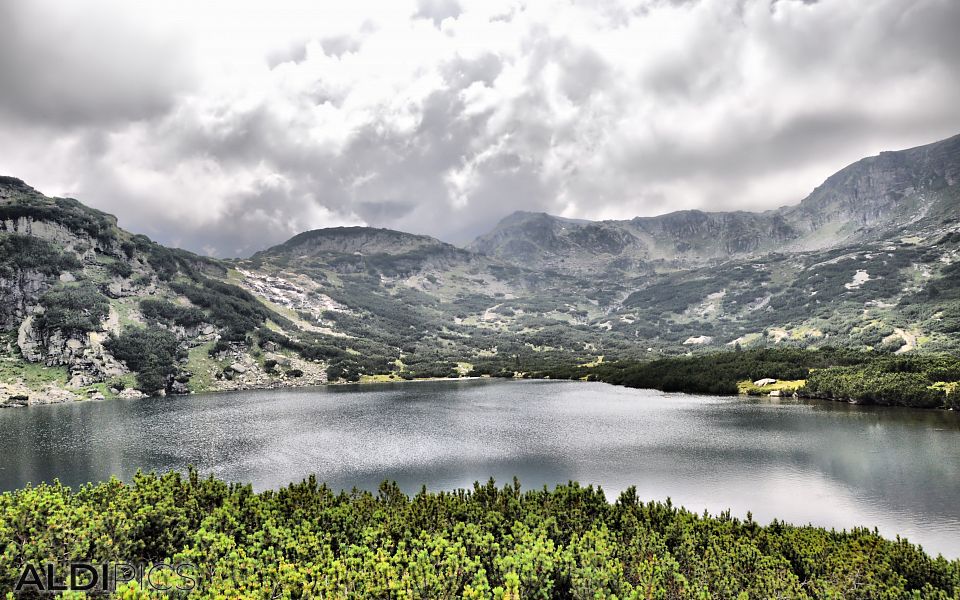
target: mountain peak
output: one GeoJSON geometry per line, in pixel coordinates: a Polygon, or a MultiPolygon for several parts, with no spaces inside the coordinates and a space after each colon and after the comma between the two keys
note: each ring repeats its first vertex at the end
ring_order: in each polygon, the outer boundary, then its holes
{"type": "Polygon", "coordinates": [[[448,245],[430,236],[407,233],[390,229],[359,226],[342,226],[340,227],[322,228],[301,233],[280,244],[255,254],[252,258],[290,254],[294,254],[302,256],[328,253],[343,254],[401,254],[428,247],[443,247],[448,245]]]}

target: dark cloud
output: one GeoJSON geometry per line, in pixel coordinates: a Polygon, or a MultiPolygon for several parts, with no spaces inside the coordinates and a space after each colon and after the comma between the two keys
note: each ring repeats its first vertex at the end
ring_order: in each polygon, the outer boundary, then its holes
{"type": "Polygon", "coordinates": [[[119,123],[149,118],[166,112],[172,107],[178,94],[193,85],[195,73],[184,51],[185,41],[174,36],[131,28],[122,14],[97,5],[59,4],[53,8],[41,0],[37,2],[0,2],[0,23],[4,24],[0,38],[0,79],[3,83],[3,91],[0,95],[0,112],[41,126],[62,127],[119,123]]]}
{"type": "Polygon", "coordinates": [[[438,27],[444,19],[458,17],[462,10],[459,3],[455,0],[419,0],[417,10],[413,17],[428,19],[434,22],[438,27]]]}
{"type": "Polygon", "coordinates": [[[174,4],[174,26],[156,27],[110,0],[63,12],[44,0],[35,3],[0,3],[0,21],[10,24],[0,40],[0,146],[0,170],[22,177],[48,192],[67,192],[119,216],[122,225],[162,241],[221,256],[246,255],[309,228],[350,224],[390,227],[465,243],[514,210],[542,210],[577,218],[626,218],[686,208],[761,209],[798,201],[832,172],[865,155],[945,138],[960,131],[960,35],[960,3],[937,0],[879,0],[874,3],[726,0],[513,4],[491,8],[490,2],[421,2],[403,12],[399,4],[360,7],[348,17],[312,3],[284,0],[279,11],[242,3],[231,13],[204,13],[192,3],[174,4]]]}

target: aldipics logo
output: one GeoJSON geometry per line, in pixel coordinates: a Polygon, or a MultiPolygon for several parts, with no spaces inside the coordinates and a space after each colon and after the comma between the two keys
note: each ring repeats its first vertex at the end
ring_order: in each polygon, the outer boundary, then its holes
{"type": "Polygon", "coordinates": [[[163,591],[189,591],[195,589],[197,569],[194,565],[187,563],[152,563],[148,564],[71,562],[60,566],[48,563],[40,566],[28,563],[24,567],[15,585],[14,592],[32,591],[53,593],[69,591],[114,592],[118,586],[131,582],[136,582],[142,590],[163,591]]]}

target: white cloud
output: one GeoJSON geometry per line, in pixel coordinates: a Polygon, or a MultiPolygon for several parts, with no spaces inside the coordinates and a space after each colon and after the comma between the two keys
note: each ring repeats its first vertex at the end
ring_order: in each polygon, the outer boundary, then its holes
{"type": "Polygon", "coordinates": [[[862,156],[948,137],[959,130],[960,4],[947,0],[878,0],[874,2],[771,0],[628,1],[595,3],[454,1],[318,3],[313,1],[157,0],[136,3],[96,0],[70,4],[40,0],[0,9],[10,33],[0,38],[0,74],[6,86],[0,102],[0,171],[23,178],[48,193],[67,193],[117,214],[126,227],[200,251],[243,255],[308,228],[352,223],[392,227],[464,242],[514,209],[541,210],[582,218],[625,218],[682,209],[761,209],[798,201],[827,175],[862,156]]]}

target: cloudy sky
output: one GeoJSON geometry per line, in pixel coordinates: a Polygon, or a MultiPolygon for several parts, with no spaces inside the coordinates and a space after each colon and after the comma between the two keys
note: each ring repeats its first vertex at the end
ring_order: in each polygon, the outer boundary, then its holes
{"type": "Polygon", "coordinates": [[[587,2],[428,0],[365,2],[194,0],[0,0],[0,173],[18,176],[48,194],[69,195],[119,216],[121,225],[163,242],[218,256],[244,256],[306,229],[348,224],[388,227],[465,243],[517,208],[592,219],[653,215],[680,209],[764,209],[797,202],[833,171],[865,155],[932,142],[960,132],[960,3],[956,0],[617,0],[587,2]]]}

